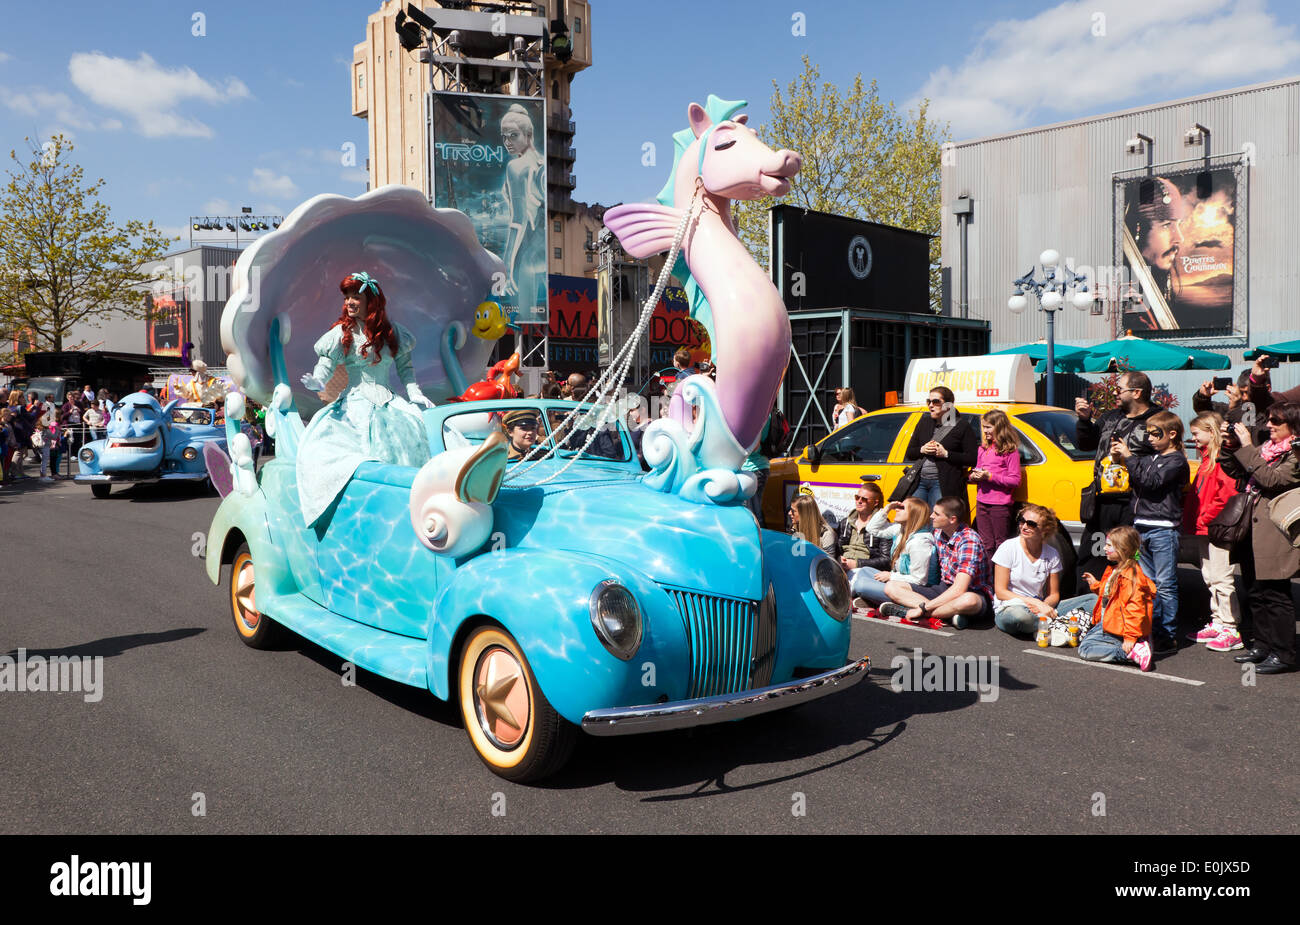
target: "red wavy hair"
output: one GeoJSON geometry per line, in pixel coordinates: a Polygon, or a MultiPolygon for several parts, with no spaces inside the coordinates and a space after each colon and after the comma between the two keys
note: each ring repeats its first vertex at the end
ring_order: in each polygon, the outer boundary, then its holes
{"type": "MultiPolygon", "coordinates": [[[[383,346],[387,346],[392,356],[396,356],[398,349],[398,338],[386,314],[386,300],[381,288],[375,283],[376,292],[366,291],[366,310],[363,324],[366,340],[361,349],[361,356],[366,356],[368,347],[379,345],[371,361],[374,365],[380,362],[383,346]]],[[[345,356],[353,349],[353,331],[347,311],[343,307],[340,318],[332,326],[343,325],[342,345],[345,356]]],[[[347,296],[362,290],[363,282],[350,274],[341,281],[339,289],[347,296]]]]}

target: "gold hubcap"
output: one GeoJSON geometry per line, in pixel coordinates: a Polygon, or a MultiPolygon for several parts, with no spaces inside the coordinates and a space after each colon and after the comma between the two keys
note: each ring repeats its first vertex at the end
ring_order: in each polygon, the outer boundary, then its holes
{"type": "Polygon", "coordinates": [[[495,646],[488,649],[480,656],[475,672],[474,695],[477,716],[481,730],[497,747],[508,750],[518,745],[526,733],[529,710],[528,687],[522,666],[506,648],[495,646]]]}
{"type": "Polygon", "coordinates": [[[249,630],[255,630],[260,621],[260,614],[256,608],[254,584],[254,568],[251,559],[245,559],[239,566],[235,580],[234,596],[240,619],[249,630]]]}

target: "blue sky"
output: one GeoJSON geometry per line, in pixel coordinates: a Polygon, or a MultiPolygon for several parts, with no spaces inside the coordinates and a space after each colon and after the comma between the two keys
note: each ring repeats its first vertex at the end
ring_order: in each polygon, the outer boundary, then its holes
{"type": "MultiPolygon", "coordinates": [[[[664,182],[671,133],[685,125],[685,105],[710,93],[749,100],[752,123],[764,121],[774,79],[783,86],[800,72],[803,54],[820,66],[823,78],[845,87],[858,72],[879,82],[882,97],[908,107],[924,95],[953,126],[954,138],[969,138],[1300,74],[1300,5],[1272,0],[1144,0],[1140,3],[922,2],[899,3],[750,0],[593,0],[594,64],[573,82],[579,200],[607,203],[650,198],[664,182]],[[650,140],[661,152],[658,166],[642,166],[642,145],[650,140]]],[[[117,220],[148,218],[174,234],[182,234],[189,215],[252,209],[282,214],[317,192],[360,194],[365,175],[341,163],[344,144],[356,144],[358,165],[367,157],[365,123],[350,115],[349,66],[376,0],[318,0],[314,3],[127,0],[111,3],[70,0],[54,6],[6,4],[6,29],[0,39],[0,142],[5,152],[58,130],[70,133],[89,178],[106,178],[103,195],[117,220]],[[194,13],[203,13],[203,35],[195,35],[194,13]]]]}

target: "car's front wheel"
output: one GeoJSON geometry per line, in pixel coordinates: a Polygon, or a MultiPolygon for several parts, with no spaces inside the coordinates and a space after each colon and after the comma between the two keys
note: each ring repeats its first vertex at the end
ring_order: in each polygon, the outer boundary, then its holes
{"type": "Polygon", "coordinates": [[[283,638],[284,628],[259,611],[256,598],[254,563],[247,543],[241,543],[235,553],[230,578],[230,599],[235,628],[242,641],[251,648],[264,649],[273,647],[283,638]]]}
{"type": "Polygon", "coordinates": [[[462,717],[472,744],[484,763],[497,775],[516,782],[536,781],[556,772],[567,762],[575,743],[576,729],[556,713],[544,696],[518,643],[500,627],[484,624],[473,631],[463,647],[458,672],[459,701],[462,717]]]}

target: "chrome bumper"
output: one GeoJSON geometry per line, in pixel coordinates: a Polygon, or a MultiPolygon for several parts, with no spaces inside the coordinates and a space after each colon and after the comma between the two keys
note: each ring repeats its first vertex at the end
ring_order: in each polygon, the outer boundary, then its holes
{"type": "Polygon", "coordinates": [[[87,475],[77,475],[72,478],[74,482],[80,484],[109,483],[116,484],[150,484],[162,481],[178,480],[193,481],[202,481],[207,479],[207,472],[195,473],[174,472],[159,475],[155,474],[142,475],[137,477],[132,475],[107,475],[103,474],[87,475]]]}
{"type": "Polygon", "coordinates": [[[813,676],[753,690],[671,703],[601,709],[586,712],[581,723],[583,731],[596,736],[617,736],[691,727],[735,720],[802,704],[850,687],[865,678],[869,667],[869,658],[865,656],[840,668],[813,676]]]}

